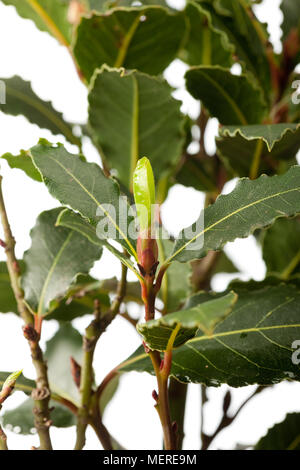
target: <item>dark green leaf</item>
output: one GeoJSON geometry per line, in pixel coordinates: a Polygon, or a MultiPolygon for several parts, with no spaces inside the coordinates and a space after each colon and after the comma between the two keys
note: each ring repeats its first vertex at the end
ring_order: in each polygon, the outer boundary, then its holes
{"type": "Polygon", "coordinates": [[[63,226],[76,231],[87,238],[91,242],[96,245],[105,247],[125,265],[131,270],[139,277],[139,274],[134,265],[132,261],[123,253],[118,250],[112,245],[105,240],[103,240],[98,237],[97,230],[95,226],[91,224],[85,219],[78,214],[70,210],[66,209],[67,210],[62,211],[58,218],[57,223],[58,226],[63,226]]]}
{"type": "Polygon", "coordinates": [[[3,313],[13,312],[16,313],[17,311],[17,307],[14,295],[11,286],[10,279],[7,268],[6,262],[0,262],[0,312],[3,313]]]}
{"type": "MultiPolygon", "coordinates": [[[[278,284],[274,286],[265,286],[248,291],[246,286],[235,290],[238,295],[238,300],[231,314],[222,322],[217,325],[212,336],[207,336],[201,332],[181,347],[173,351],[173,357],[172,376],[183,382],[203,383],[210,386],[217,386],[223,383],[236,387],[254,384],[269,385],[277,383],[285,379],[300,381],[300,370],[298,365],[293,364],[292,359],[293,350],[292,345],[294,341],[300,337],[300,290],[292,285],[278,284]]],[[[141,347],[120,367],[120,371],[146,371],[153,374],[151,362],[143,350],[141,347]]]]}
{"type": "Polygon", "coordinates": [[[55,37],[63,45],[68,46],[71,39],[71,26],[67,19],[68,15],[69,1],[61,0],[0,0],[6,5],[11,5],[15,6],[18,13],[21,17],[32,20],[40,31],[46,31],[55,37]]]}
{"type": "Polygon", "coordinates": [[[258,228],[263,228],[272,224],[277,218],[292,216],[300,212],[300,166],[293,166],[285,175],[269,177],[264,175],[253,181],[245,178],[240,180],[235,188],[230,194],[219,196],[215,203],[204,210],[197,221],[191,226],[181,232],[175,244],[173,253],[166,262],[176,260],[183,262],[201,258],[206,255],[209,250],[219,250],[228,242],[238,238],[246,238],[258,228]]]}
{"type": "Polygon", "coordinates": [[[34,163],[41,173],[50,193],[63,204],[69,206],[91,222],[95,228],[97,224],[97,237],[101,236],[101,240],[112,238],[122,244],[125,249],[137,259],[134,240],[127,233],[134,223],[134,217],[129,215],[127,199],[120,195],[119,187],[115,180],[105,177],[100,167],[94,163],[87,163],[76,155],[70,154],[62,145],[54,146],[42,139],[39,144],[30,150],[34,163]],[[98,221],[104,216],[104,225],[98,221]]]}
{"type": "Polygon", "coordinates": [[[259,151],[258,160],[258,174],[262,173],[273,174],[277,172],[282,172],[281,167],[290,162],[294,162],[295,157],[300,147],[300,126],[295,124],[278,124],[274,125],[256,125],[237,127],[232,126],[220,128],[220,136],[216,141],[219,154],[231,171],[240,176],[249,176],[253,162],[259,151]]]}
{"type": "Polygon", "coordinates": [[[216,186],[214,174],[215,170],[215,160],[210,157],[204,158],[200,162],[199,159],[195,158],[191,155],[187,155],[185,158],[183,163],[179,170],[175,176],[176,182],[185,186],[189,187],[193,187],[199,191],[216,192],[216,186]]]}
{"type": "Polygon", "coordinates": [[[270,100],[271,82],[271,77],[269,64],[266,51],[267,47],[268,35],[265,26],[257,20],[253,13],[248,10],[243,0],[223,0],[217,3],[213,0],[198,0],[202,8],[210,13],[213,25],[215,29],[221,31],[227,35],[229,41],[235,49],[235,54],[241,64],[245,66],[245,70],[251,73],[255,79],[260,85],[264,91],[264,95],[267,102],[270,100]]]}
{"type": "Polygon", "coordinates": [[[263,119],[265,112],[265,105],[260,91],[250,80],[246,75],[237,76],[231,74],[230,70],[217,66],[200,66],[198,67],[192,67],[186,74],[186,78],[187,88],[194,98],[201,100],[204,105],[211,115],[219,120],[221,124],[226,125],[240,124],[244,125],[258,123],[263,119]]]}
{"type": "Polygon", "coordinates": [[[132,175],[139,158],[145,156],[150,160],[157,181],[171,171],[177,163],[181,155],[184,137],[183,133],[184,119],[180,112],[180,103],[171,97],[171,89],[167,83],[158,78],[149,76],[136,71],[125,73],[123,69],[111,69],[106,66],[94,73],[89,94],[89,122],[93,137],[102,154],[109,166],[117,170],[118,179],[128,188],[132,188],[132,175]]]}
{"type": "Polygon", "coordinates": [[[284,421],[273,426],[264,437],[262,437],[256,445],[254,450],[276,450],[274,451],[283,450],[300,450],[300,413],[293,413],[287,414],[284,421]]]}
{"type": "Polygon", "coordinates": [[[88,17],[83,17],[78,27],[74,49],[74,54],[83,75],[89,80],[95,69],[101,67],[104,63],[113,67],[119,67],[123,66],[128,69],[137,69],[148,74],[160,74],[175,57],[180,45],[185,27],[184,16],[180,13],[173,13],[165,8],[157,6],[150,7],[118,8],[103,14],[93,14],[88,17]]]}
{"type": "Polygon", "coordinates": [[[287,38],[292,29],[297,29],[300,33],[300,2],[297,0],[281,0],[281,8],[283,15],[284,19],[282,25],[283,35],[283,39],[287,38]]]}
{"type": "Polygon", "coordinates": [[[298,217],[294,219],[280,219],[265,232],[263,239],[263,256],[267,266],[268,273],[280,275],[284,280],[294,274],[300,272],[300,221],[298,217]]]}
{"type": "Polygon", "coordinates": [[[166,315],[160,318],[143,323],[137,325],[137,329],[142,336],[149,347],[154,350],[165,351],[168,346],[169,340],[173,341],[173,347],[177,348],[182,345],[195,336],[197,330],[208,336],[213,335],[216,325],[230,313],[237,299],[236,294],[232,292],[224,296],[202,303],[192,308],[183,310],[166,315]]]}
{"type": "MultiPolygon", "coordinates": [[[[33,400],[29,398],[16,408],[5,412],[2,418],[2,420],[4,427],[12,426],[12,431],[16,428],[18,434],[26,435],[31,434],[34,428],[34,416],[33,412],[34,404],[33,400]]],[[[76,419],[74,414],[69,410],[60,404],[50,400],[50,407],[54,407],[51,413],[51,421],[53,422],[53,426],[63,428],[72,426],[76,424],[76,419]]]]}
{"type": "Polygon", "coordinates": [[[95,261],[101,257],[102,252],[101,248],[91,243],[84,237],[74,231],[64,228],[55,226],[56,221],[61,209],[59,208],[44,212],[38,217],[36,225],[31,233],[32,245],[30,249],[25,253],[24,258],[26,269],[22,279],[22,284],[25,294],[25,300],[32,310],[39,315],[47,315],[53,307],[53,301],[64,294],[79,273],[88,273],[95,261]]]}
{"type": "Polygon", "coordinates": [[[44,101],[35,94],[31,87],[30,83],[17,76],[10,78],[0,80],[5,84],[6,96],[6,104],[0,104],[0,110],[4,113],[16,116],[23,115],[28,119],[30,123],[38,125],[41,128],[49,129],[54,135],[62,134],[71,144],[80,145],[80,139],[73,134],[72,125],[64,120],[63,115],[54,109],[52,103],[44,101]]]}
{"type": "Polygon", "coordinates": [[[185,44],[184,49],[180,54],[181,58],[191,65],[220,65],[225,67],[229,67],[232,65],[233,59],[232,59],[234,48],[230,43],[226,34],[223,32],[214,28],[210,13],[201,7],[201,4],[192,1],[187,4],[185,11],[188,23],[188,33],[185,44]]]}

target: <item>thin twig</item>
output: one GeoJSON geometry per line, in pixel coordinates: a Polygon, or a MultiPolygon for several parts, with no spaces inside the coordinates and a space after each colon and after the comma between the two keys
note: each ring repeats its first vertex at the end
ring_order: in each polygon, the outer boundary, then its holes
{"type": "Polygon", "coordinates": [[[32,361],[36,371],[36,388],[32,393],[32,397],[34,401],[34,407],[35,425],[40,441],[40,450],[52,450],[49,428],[51,424],[49,404],[50,398],[50,390],[47,371],[47,365],[43,357],[43,353],[39,345],[39,336],[34,328],[34,323],[32,314],[28,310],[24,301],[24,294],[20,286],[20,269],[15,254],[15,241],[11,231],[5,206],[2,188],[2,176],[0,176],[0,216],[5,238],[5,248],[7,264],[11,285],[17,304],[18,310],[25,324],[23,328],[24,335],[30,346],[32,361]]]}
{"type": "Polygon", "coordinates": [[[94,319],[86,329],[83,341],[83,358],[81,372],[80,388],[81,398],[81,405],[78,410],[77,433],[75,450],[80,450],[84,447],[86,439],[86,430],[89,423],[96,431],[98,437],[102,436],[100,440],[103,446],[107,449],[112,449],[112,445],[109,439],[109,435],[102,422],[99,407],[99,400],[93,400],[93,396],[97,396],[97,392],[93,392],[93,379],[94,375],[93,368],[93,362],[96,345],[100,337],[107,327],[119,312],[121,304],[126,293],[127,273],[127,267],[122,264],[122,272],[121,279],[118,285],[116,297],[109,311],[102,316],[99,304],[95,305],[94,319]]]}

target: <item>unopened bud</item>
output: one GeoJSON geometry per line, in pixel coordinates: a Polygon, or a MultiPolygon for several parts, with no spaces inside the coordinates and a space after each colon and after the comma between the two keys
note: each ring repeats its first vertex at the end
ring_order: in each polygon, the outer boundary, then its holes
{"type": "Polygon", "coordinates": [[[2,404],[11,394],[15,386],[16,382],[18,378],[21,374],[22,370],[13,373],[8,376],[3,385],[0,394],[0,404],[2,404]]]}
{"type": "Polygon", "coordinates": [[[71,372],[73,380],[77,387],[78,388],[80,387],[81,375],[81,367],[73,357],[70,357],[71,368],[71,372]]]}
{"type": "Polygon", "coordinates": [[[153,398],[157,403],[158,399],[158,395],[156,391],[157,390],[153,390],[152,395],[153,398]]]}

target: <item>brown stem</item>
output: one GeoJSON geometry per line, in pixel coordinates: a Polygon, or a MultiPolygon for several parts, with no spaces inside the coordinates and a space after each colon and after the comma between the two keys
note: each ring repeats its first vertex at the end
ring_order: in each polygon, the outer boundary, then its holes
{"type": "Polygon", "coordinates": [[[19,313],[25,324],[23,329],[24,335],[28,341],[31,351],[32,361],[36,371],[36,388],[32,393],[32,397],[34,401],[34,407],[35,425],[40,441],[40,450],[52,450],[52,446],[51,442],[49,429],[51,424],[49,407],[50,395],[50,389],[48,380],[47,367],[46,363],[43,358],[43,354],[39,344],[40,337],[34,328],[33,316],[27,308],[24,299],[24,295],[20,285],[20,269],[15,254],[15,241],[12,234],[6,211],[2,189],[2,176],[0,176],[0,216],[5,238],[5,249],[7,262],[7,266],[10,278],[11,286],[16,300],[19,313]]]}
{"type": "MultiPolygon", "coordinates": [[[[92,427],[98,429],[97,434],[103,434],[104,425],[103,425],[99,409],[99,400],[93,401],[93,395],[97,396],[97,392],[93,392],[93,363],[95,348],[100,337],[107,327],[119,312],[121,304],[126,293],[127,273],[127,268],[122,263],[122,272],[121,279],[118,286],[116,297],[109,311],[102,317],[99,304],[95,306],[95,318],[86,329],[83,344],[83,357],[80,382],[81,404],[78,410],[77,431],[75,450],[80,450],[84,447],[86,439],[85,435],[88,424],[91,423],[92,427]]],[[[108,444],[106,433],[102,439],[105,443],[106,447],[112,448],[111,442],[108,444]]]]}

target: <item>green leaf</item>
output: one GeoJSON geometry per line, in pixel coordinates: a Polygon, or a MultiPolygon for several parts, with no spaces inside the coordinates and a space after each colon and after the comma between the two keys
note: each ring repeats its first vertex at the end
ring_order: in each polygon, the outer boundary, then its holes
{"type": "Polygon", "coordinates": [[[233,62],[233,55],[234,47],[230,43],[226,34],[223,32],[214,28],[210,13],[201,7],[201,4],[191,1],[186,5],[185,13],[188,23],[188,32],[184,48],[180,55],[181,58],[191,65],[220,65],[226,67],[230,67],[233,62]]]}
{"type": "Polygon", "coordinates": [[[95,261],[101,257],[102,252],[101,248],[90,243],[86,238],[71,230],[60,227],[54,227],[61,208],[44,212],[38,217],[36,225],[31,232],[32,244],[30,249],[25,253],[24,258],[26,269],[22,279],[22,284],[25,294],[25,300],[32,310],[40,316],[47,315],[53,307],[53,301],[65,293],[73,281],[79,273],[88,273],[95,261]]]}
{"type": "Polygon", "coordinates": [[[105,411],[107,407],[107,406],[113,398],[115,394],[117,391],[119,384],[119,377],[117,374],[113,379],[109,381],[102,394],[101,395],[99,405],[101,416],[103,417],[105,411]]]}
{"type": "Polygon", "coordinates": [[[238,128],[234,126],[222,127],[220,130],[220,137],[216,140],[218,152],[227,167],[236,174],[240,176],[249,176],[255,157],[259,151],[258,173],[262,173],[273,174],[277,172],[282,172],[282,168],[290,162],[294,163],[294,159],[300,147],[300,126],[296,124],[275,124],[273,125],[260,125],[242,126],[238,128]]]}
{"type": "Polygon", "coordinates": [[[284,175],[269,177],[264,175],[253,181],[246,178],[240,180],[231,194],[219,196],[216,202],[201,212],[199,219],[191,226],[181,232],[175,244],[173,254],[165,261],[168,263],[174,260],[184,262],[204,257],[209,250],[219,250],[228,242],[240,238],[246,238],[258,228],[263,228],[272,224],[277,218],[292,216],[300,212],[300,166],[294,166],[284,175]]]}
{"type": "Polygon", "coordinates": [[[91,224],[85,219],[78,214],[70,210],[66,209],[59,214],[56,225],[66,227],[75,231],[88,238],[88,240],[96,245],[105,247],[125,265],[139,277],[140,275],[130,258],[129,258],[123,253],[116,249],[115,247],[105,240],[98,238],[97,228],[91,224]]]}
{"type": "Polygon", "coordinates": [[[294,219],[278,219],[265,233],[263,239],[263,257],[266,264],[268,273],[276,274],[280,276],[284,279],[288,278],[292,275],[300,272],[300,221],[298,217],[294,219]]]}
{"type": "MultiPolygon", "coordinates": [[[[16,430],[15,432],[25,435],[31,434],[34,427],[34,417],[33,412],[34,404],[33,400],[29,398],[16,408],[5,412],[2,418],[3,427],[12,427],[12,431],[16,430]]],[[[72,412],[60,404],[50,400],[49,406],[54,409],[51,412],[51,420],[54,427],[64,428],[72,426],[76,424],[76,417],[72,412]]]]}
{"type": "Polygon", "coordinates": [[[237,299],[235,293],[231,292],[225,296],[202,303],[192,308],[172,313],[161,317],[161,318],[153,320],[137,325],[137,329],[142,336],[149,347],[153,350],[166,351],[170,339],[173,343],[173,347],[177,348],[182,345],[195,336],[197,330],[208,336],[212,335],[217,324],[227,316],[231,311],[237,299]]]}
{"type": "Polygon", "coordinates": [[[287,38],[292,29],[298,29],[300,32],[300,2],[293,0],[282,0],[280,7],[282,11],[284,19],[281,26],[283,31],[283,39],[287,38]]]}
{"type": "Polygon", "coordinates": [[[126,232],[132,229],[135,235],[133,226],[135,218],[129,214],[129,209],[127,199],[121,196],[119,187],[115,180],[105,177],[101,169],[97,164],[84,162],[79,156],[69,153],[62,145],[54,146],[42,139],[38,145],[30,150],[34,163],[42,175],[51,195],[59,200],[62,204],[70,206],[73,210],[77,211],[93,225],[97,228],[97,236],[104,240],[108,238],[112,238],[117,241],[131,254],[137,259],[134,240],[126,232]],[[100,224],[99,217],[104,217],[100,224]],[[102,223],[104,219],[104,227],[102,223]]]}
{"type": "MultiPolygon", "coordinates": [[[[161,288],[158,294],[159,298],[164,302],[164,313],[170,313],[179,310],[183,302],[191,294],[191,280],[190,280],[192,273],[191,265],[188,263],[184,263],[180,264],[171,264],[164,276],[161,288]]],[[[167,238],[157,239],[159,248],[159,258],[162,265],[172,251],[173,246],[173,242],[167,238]]]]}
{"type": "Polygon", "coordinates": [[[0,0],[6,5],[13,5],[21,17],[32,20],[39,30],[47,32],[53,36],[63,45],[67,46],[70,44],[71,36],[71,26],[67,18],[68,14],[69,2],[64,0],[0,0]]]}
{"type": "MultiPolygon", "coordinates": [[[[298,365],[293,364],[292,359],[293,350],[292,343],[300,337],[300,291],[294,285],[278,284],[274,286],[264,286],[248,291],[246,285],[242,288],[234,288],[239,297],[230,315],[217,325],[212,335],[208,336],[201,331],[184,345],[173,351],[173,363],[171,375],[183,382],[203,383],[209,386],[218,386],[223,383],[236,387],[245,386],[253,384],[266,385],[274,384],[286,379],[300,381],[300,370],[298,365]]],[[[131,357],[120,366],[120,372],[135,371],[146,371],[153,374],[153,367],[143,348],[139,348],[131,357]]]]}
{"type": "Polygon", "coordinates": [[[235,54],[243,67],[244,65],[244,70],[251,74],[256,82],[259,83],[264,92],[264,97],[268,103],[270,100],[270,93],[272,89],[271,80],[270,68],[266,51],[267,49],[268,34],[265,26],[257,20],[254,14],[248,10],[243,0],[225,0],[220,3],[213,0],[198,0],[202,8],[209,12],[211,16],[212,23],[215,29],[226,34],[230,43],[235,48],[235,54]]]}
{"type": "Polygon", "coordinates": [[[150,160],[157,181],[165,176],[172,170],[179,160],[182,151],[184,136],[184,119],[180,112],[180,102],[171,97],[171,89],[167,83],[160,78],[152,77],[137,71],[126,72],[122,69],[111,69],[105,66],[95,72],[91,83],[89,95],[89,123],[93,138],[97,146],[101,148],[101,153],[110,167],[116,169],[118,178],[128,188],[132,188],[132,176],[139,158],[145,156],[150,160]]]}
{"type": "Polygon", "coordinates": [[[10,167],[10,168],[14,168],[19,169],[25,172],[25,174],[34,180],[42,183],[42,178],[40,174],[36,168],[33,164],[32,160],[28,152],[22,150],[18,156],[15,156],[10,153],[3,154],[1,158],[5,159],[10,167]]]}
{"type": "Polygon", "coordinates": [[[87,314],[93,314],[95,307],[95,301],[98,301],[102,311],[105,312],[110,306],[109,290],[103,287],[104,282],[97,280],[85,275],[80,275],[76,278],[76,282],[70,288],[64,298],[57,300],[58,306],[51,313],[50,319],[54,319],[63,322],[69,322],[76,318],[81,317],[87,314]]]}
{"type": "Polygon", "coordinates": [[[267,146],[268,151],[271,152],[278,143],[284,139],[288,141],[292,140],[295,147],[295,153],[299,150],[300,146],[300,124],[280,123],[282,124],[261,125],[257,125],[243,126],[238,128],[234,126],[229,126],[221,128],[221,136],[227,136],[234,137],[238,134],[248,141],[255,140],[259,138],[264,141],[267,146]]]}
{"type": "Polygon", "coordinates": [[[80,139],[73,134],[72,125],[64,120],[63,115],[54,109],[52,103],[44,101],[35,94],[31,87],[30,83],[15,75],[14,77],[6,79],[1,79],[1,82],[4,82],[6,93],[6,104],[0,104],[0,110],[4,113],[16,116],[23,115],[28,119],[30,123],[38,125],[41,128],[49,129],[54,135],[63,135],[71,143],[75,145],[80,145],[80,139]]]}
{"type": "Polygon", "coordinates": [[[246,75],[235,76],[231,74],[230,70],[217,66],[201,66],[197,67],[192,67],[186,74],[186,82],[187,88],[193,97],[200,100],[212,116],[218,118],[221,124],[226,125],[240,124],[242,125],[253,124],[262,121],[265,113],[265,105],[260,91],[250,80],[246,75]]]}
{"type": "Polygon", "coordinates": [[[79,332],[73,328],[71,324],[64,323],[59,326],[57,333],[46,343],[46,348],[45,357],[48,363],[48,372],[51,390],[60,395],[63,396],[71,397],[72,401],[78,401],[79,397],[79,392],[74,382],[71,374],[70,357],[73,357],[76,361],[80,363],[82,356],[82,338],[79,332]]]}
{"type": "Polygon", "coordinates": [[[180,46],[185,27],[184,16],[180,13],[173,13],[168,9],[158,6],[148,6],[150,7],[117,8],[102,14],[95,13],[88,17],[83,17],[77,29],[76,40],[74,46],[74,54],[83,75],[89,80],[95,69],[100,67],[104,64],[114,67],[119,67],[123,66],[127,69],[135,69],[154,75],[161,73],[175,57],[180,46]]]}
{"type": "Polygon", "coordinates": [[[0,262],[0,312],[3,313],[13,312],[16,313],[17,311],[17,307],[14,295],[11,286],[9,274],[8,274],[6,262],[0,262]]]}
{"type": "Polygon", "coordinates": [[[276,451],[281,450],[300,450],[300,435],[299,431],[300,425],[300,413],[291,413],[287,414],[283,422],[276,424],[268,430],[267,434],[259,440],[255,447],[255,450],[272,450],[276,451]]]}
{"type": "MultiPolygon", "coordinates": [[[[26,395],[30,395],[32,391],[35,387],[35,383],[33,380],[27,379],[22,373],[18,378],[14,388],[17,391],[21,391],[25,393],[26,395]]],[[[11,372],[0,372],[0,387],[2,388],[5,382],[11,374],[11,372]]]]}
{"type": "Polygon", "coordinates": [[[193,187],[199,191],[210,192],[214,192],[217,190],[216,186],[215,177],[214,173],[216,169],[215,166],[215,160],[210,157],[204,158],[199,161],[199,159],[195,158],[191,155],[187,155],[184,159],[183,163],[179,170],[175,176],[176,182],[185,186],[189,187],[193,187]]]}

